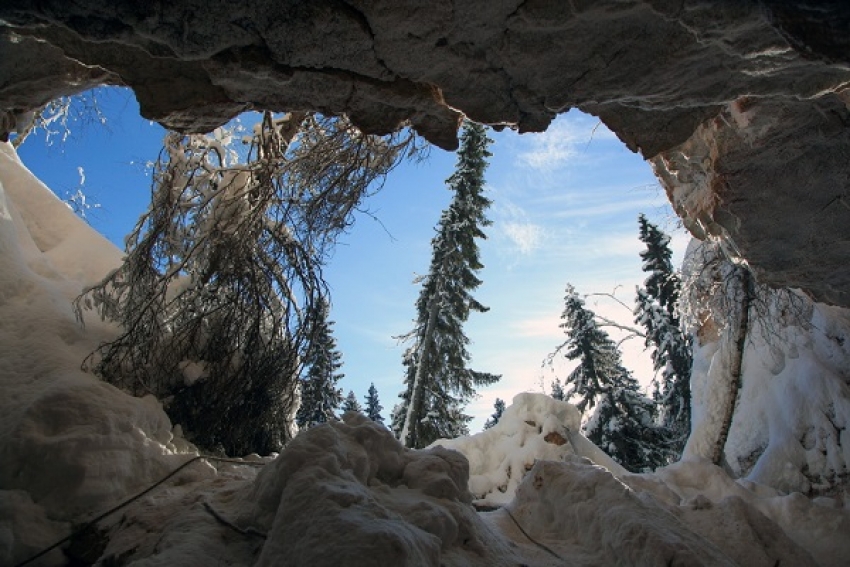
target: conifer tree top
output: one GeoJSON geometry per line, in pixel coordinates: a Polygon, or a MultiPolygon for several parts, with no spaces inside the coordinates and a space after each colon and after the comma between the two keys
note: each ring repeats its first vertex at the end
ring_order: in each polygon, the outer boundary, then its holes
{"type": "Polygon", "coordinates": [[[644,285],[651,296],[659,299],[662,305],[666,307],[677,299],[675,289],[676,283],[672,280],[676,278],[672,260],[672,251],[670,247],[670,237],[659,229],[656,225],[648,221],[645,215],[641,214],[639,218],[639,238],[646,245],[646,249],[639,253],[642,260],[642,271],[649,273],[644,285]]]}

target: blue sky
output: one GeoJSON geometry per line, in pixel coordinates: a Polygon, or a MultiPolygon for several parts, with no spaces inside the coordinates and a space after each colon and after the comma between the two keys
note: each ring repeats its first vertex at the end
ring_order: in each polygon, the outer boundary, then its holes
{"type": "MultiPolygon", "coordinates": [[[[559,326],[565,283],[573,283],[580,293],[615,292],[625,303],[632,303],[635,285],[643,280],[638,253],[642,247],[637,237],[637,216],[641,212],[672,234],[677,263],[687,241],[647,163],[631,152],[594,118],[574,111],[558,118],[546,133],[519,135],[509,130],[489,133],[494,142],[487,178],[493,224],[487,229],[488,239],[480,243],[484,268],[479,275],[484,282],[476,296],[492,309],[486,314],[473,314],[465,329],[472,342],[473,368],[503,374],[501,382],[485,389],[467,409],[474,417],[472,432],[480,430],[497,396],[508,400],[521,391],[541,391],[556,376],[563,378],[570,368],[564,361],[543,370],[541,361],[565,338],[559,326]]],[[[444,182],[454,170],[455,154],[433,148],[426,162],[404,164],[390,175],[383,190],[364,203],[371,215],[360,215],[352,229],[342,238],[325,272],[331,287],[336,336],[344,362],[342,387],[364,397],[371,381],[376,384],[387,419],[402,387],[401,357],[405,347],[394,338],[411,330],[418,288],[411,281],[428,268],[433,230],[451,195],[444,182]]],[[[89,212],[90,223],[119,246],[149,201],[150,183],[145,164],[157,157],[164,130],[140,118],[135,100],[127,90],[100,90],[97,99],[107,122],[103,125],[74,122],[69,139],[47,144],[42,133],[27,140],[18,151],[25,164],[63,199],[76,190],[84,174],[83,192],[100,207],[89,212]]],[[[644,384],[652,377],[649,362],[637,340],[624,344],[624,361],[644,384]]],[[[588,302],[598,313],[630,324],[630,312],[610,300],[589,297],[588,302]]]]}

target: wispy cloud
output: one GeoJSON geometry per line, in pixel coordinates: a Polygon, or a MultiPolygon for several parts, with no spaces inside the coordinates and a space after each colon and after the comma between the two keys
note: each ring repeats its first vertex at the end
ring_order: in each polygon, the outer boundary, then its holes
{"type": "Polygon", "coordinates": [[[511,222],[507,222],[502,225],[505,234],[522,254],[530,254],[539,247],[543,239],[543,228],[532,223],[511,222]]]}
{"type": "MultiPolygon", "coordinates": [[[[660,201],[656,195],[648,194],[626,194],[614,201],[602,202],[598,201],[594,203],[590,202],[585,203],[572,197],[574,201],[572,207],[552,213],[552,218],[561,219],[587,219],[602,216],[610,216],[625,212],[630,212],[634,210],[646,210],[657,207],[660,201]]],[[[637,221],[635,216],[635,226],[637,221]]]]}
{"type": "Polygon", "coordinates": [[[511,327],[517,336],[532,338],[545,338],[552,339],[553,344],[556,344],[559,339],[563,338],[563,331],[560,327],[561,321],[559,313],[556,306],[550,313],[540,316],[522,319],[512,323],[511,327]]]}
{"type": "Polygon", "coordinates": [[[500,197],[494,212],[496,220],[495,224],[499,234],[508,240],[514,250],[523,255],[528,255],[539,249],[543,245],[545,238],[545,232],[542,226],[531,221],[527,212],[505,197],[500,197]]]}
{"type": "Polygon", "coordinates": [[[590,117],[579,115],[564,117],[556,121],[544,133],[528,134],[523,136],[521,147],[517,153],[516,160],[522,166],[543,172],[556,170],[565,166],[570,159],[575,157],[580,150],[596,139],[611,139],[615,136],[602,124],[590,117]]]}

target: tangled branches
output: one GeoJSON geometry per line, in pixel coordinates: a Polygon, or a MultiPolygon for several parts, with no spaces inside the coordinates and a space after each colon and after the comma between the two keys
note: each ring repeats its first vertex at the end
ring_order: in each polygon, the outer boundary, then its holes
{"type": "Polygon", "coordinates": [[[346,120],[293,112],[279,119],[267,112],[248,139],[248,154],[241,160],[222,131],[213,136],[168,134],[153,173],[152,203],[127,239],[128,254],[122,266],[76,300],[78,316],[86,309],[97,309],[102,318],[120,323],[124,333],[90,355],[85,364],[107,381],[136,395],[153,394],[162,400],[173,422],[182,424],[191,440],[203,448],[235,454],[276,451],[288,440],[298,403],[297,380],[299,361],[312,339],[320,300],[327,294],[321,267],[337,236],[353,222],[353,215],[365,197],[401,160],[420,151],[411,133],[380,137],[363,135],[346,120]]]}

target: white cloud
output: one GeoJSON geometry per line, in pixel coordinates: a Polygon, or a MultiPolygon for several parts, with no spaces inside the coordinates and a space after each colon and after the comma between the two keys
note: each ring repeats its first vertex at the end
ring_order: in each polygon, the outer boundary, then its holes
{"type": "Polygon", "coordinates": [[[522,147],[517,153],[516,159],[523,166],[540,171],[553,171],[565,166],[568,160],[576,156],[579,151],[584,148],[594,140],[615,138],[611,132],[597,120],[589,116],[577,114],[568,117],[562,116],[555,120],[545,132],[526,134],[521,137],[522,147]]]}
{"type": "Polygon", "coordinates": [[[540,245],[543,239],[543,228],[532,223],[510,222],[504,222],[502,227],[505,234],[519,250],[523,254],[529,254],[536,250],[540,245]]]}
{"type": "Polygon", "coordinates": [[[545,232],[542,226],[531,221],[526,211],[503,195],[498,197],[497,204],[494,213],[496,220],[496,227],[500,234],[505,237],[516,251],[523,255],[528,255],[541,248],[544,241],[545,232]]]}

